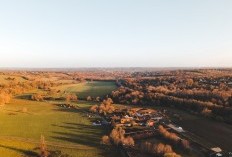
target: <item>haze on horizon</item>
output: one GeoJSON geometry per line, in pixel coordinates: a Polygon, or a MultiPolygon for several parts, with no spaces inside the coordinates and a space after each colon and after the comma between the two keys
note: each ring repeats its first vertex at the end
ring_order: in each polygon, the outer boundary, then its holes
{"type": "Polygon", "coordinates": [[[23,0],[19,1],[15,0],[0,0],[0,67],[28,67],[32,68],[37,67],[43,68],[76,67],[232,67],[232,0],[188,0],[190,1],[180,0],[176,1],[170,0],[163,1],[159,0],[126,0],[128,1],[120,0],[115,1],[103,0],[91,0],[87,1],[69,0],[41,0],[37,1],[33,0],[23,0]]]}

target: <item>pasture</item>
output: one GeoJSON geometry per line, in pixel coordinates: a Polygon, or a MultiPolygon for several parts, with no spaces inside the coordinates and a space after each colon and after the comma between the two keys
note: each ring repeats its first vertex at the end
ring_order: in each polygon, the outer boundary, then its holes
{"type": "Polygon", "coordinates": [[[96,97],[100,96],[98,97],[104,96],[111,93],[111,91],[115,90],[117,87],[115,83],[116,82],[106,81],[95,81],[91,82],[87,82],[75,84],[71,84],[58,86],[53,88],[53,89],[60,90],[63,94],[69,93],[78,94],[76,95],[80,98],[86,98],[87,96],[96,97]]]}
{"type": "Polygon", "coordinates": [[[33,154],[39,151],[35,148],[39,146],[40,136],[43,135],[48,145],[49,149],[56,150],[60,150],[64,153],[74,156],[83,157],[100,156],[107,156],[107,151],[100,145],[100,141],[101,137],[105,134],[107,130],[105,128],[93,126],[92,125],[91,119],[87,118],[84,110],[92,104],[85,102],[80,102],[80,106],[79,109],[72,109],[64,108],[60,107],[55,104],[46,102],[38,102],[21,99],[13,99],[10,104],[5,105],[0,108],[0,127],[1,125],[0,134],[0,151],[1,155],[8,156],[18,156],[27,155],[27,153],[33,154]]]}

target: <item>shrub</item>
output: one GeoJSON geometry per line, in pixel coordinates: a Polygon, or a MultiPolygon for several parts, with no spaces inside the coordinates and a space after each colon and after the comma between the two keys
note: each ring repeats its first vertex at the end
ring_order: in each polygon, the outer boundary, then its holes
{"type": "Polygon", "coordinates": [[[3,105],[9,103],[11,99],[11,95],[4,92],[0,93],[0,105],[3,105]]]}
{"type": "Polygon", "coordinates": [[[43,101],[44,100],[44,96],[42,94],[36,93],[35,95],[34,93],[31,97],[32,100],[39,101],[43,101]]]}
{"type": "Polygon", "coordinates": [[[97,112],[99,107],[97,106],[99,105],[95,105],[91,106],[90,110],[91,112],[95,112],[96,113],[97,112]]]}
{"type": "Polygon", "coordinates": [[[78,97],[74,94],[68,94],[68,96],[67,94],[65,98],[67,102],[72,101],[77,101],[78,99],[78,97]]]}
{"type": "Polygon", "coordinates": [[[109,136],[106,136],[106,135],[102,137],[102,139],[101,143],[106,145],[110,145],[111,143],[109,136]]]}

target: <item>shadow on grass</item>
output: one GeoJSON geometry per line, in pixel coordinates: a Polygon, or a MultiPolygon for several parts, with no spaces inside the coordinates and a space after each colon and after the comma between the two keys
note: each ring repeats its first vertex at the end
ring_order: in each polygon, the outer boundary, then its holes
{"type": "Polygon", "coordinates": [[[68,92],[77,94],[79,98],[84,99],[86,99],[87,96],[97,97],[100,96],[98,97],[103,97],[109,94],[114,90],[117,88],[114,82],[115,81],[103,82],[105,81],[99,82],[100,81],[96,82],[90,82],[85,84],[86,88],[81,90],[82,91],[77,91],[75,90],[75,86],[70,87],[65,90],[68,91],[68,92]]]}
{"type": "Polygon", "coordinates": [[[52,138],[67,142],[83,145],[93,147],[101,147],[100,142],[101,138],[104,134],[104,129],[102,128],[98,128],[102,126],[94,126],[82,124],[72,123],[65,123],[62,125],[52,125],[58,127],[65,128],[66,131],[64,132],[56,131],[52,133],[56,136],[52,136],[52,138]]]}
{"type": "Polygon", "coordinates": [[[51,110],[59,112],[64,112],[77,113],[77,110],[66,108],[65,108],[59,107],[61,108],[53,109],[51,110]]]}
{"type": "Polygon", "coordinates": [[[20,99],[32,100],[31,99],[31,95],[33,94],[23,94],[25,95],[21,95],[15,96],[15,98],[20,99]]]}
{"type": "Polygon", "coordinates": [[[0,145],[1,148],[4,148],[19,152],[20,153],[28,157],[39,157],[39,154],[35,152],[29,150],[25,150],[13,147],[8,146],[0,145]]]}
{"type": "Polygon", "coordinates": [[[8,115],[17,115],[17,113],[21,113],[30,115],[34,115],[32,113],[21,111],[23,110],[15,110],[3,109],[8,112],[9,112],[8,115]]]}

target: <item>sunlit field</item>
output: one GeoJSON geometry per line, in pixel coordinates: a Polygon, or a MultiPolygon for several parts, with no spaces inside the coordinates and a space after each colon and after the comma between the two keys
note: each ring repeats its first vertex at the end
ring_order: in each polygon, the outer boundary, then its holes
{"type": "MultiPolygon", "coordinates": [[[[108,129],[101,127],[92,126],[92,121],[95,119],[86,117],[86,112],[92,105],[98,103],[83,101],[71,102],[78,108],[76,109],[61,107],[59,106],[65,102],[61,101],[45,101],[39,102],[21,98],[19,94],[17,97],[12,99],[10,103],[0,107],[0,127],[1,125],[0,134],[0,154],[4,156],[14,156],[16,157],[26,155],[36,156],[39,152],[40,137],[43,135],[47,144],[49,150],[60,150],[63,154],[67,154],[71,156],[85,157],[100,156],[108,156],[110,151],[115,151],[113,150],[105,149],[100,143],[102,136],[108,132],[108,129]]],[[[110,91],[116,88],[115,84],[112,82],[93,82],[89,83],[84,83],[60,86],[55,88],[65,91],[67,93],[74,93],[83,98],[90,95],[93,96],[103,96],[110,93],[110,91]]],[[[33,93],[40,92],[40,90],[34,90],[33,93]]]]}
{"type": "MultiPolygon", "coordinates": [[[[19,156],[25,153],[28,153],[27,150],[34,151],[32,150],[38,151],[35,148],[39,146],[40,135],[43,135],[48,145],[53,149],[61,149],[65,153],[70,154],[74,156],[101,156],[101,154],[105,153],[104,149],[100,146],[100,140],[101,136],[105,133],[104,129],[100,127],[95,127],[91,125],[91,119],[87,118],[85,113],[86,107],[92,105],[85,102],[81,102],[78,110],[62,108],[50,103],[16,99],[13,99],[11,103],[2,107],[0,111],[0,122],[1,128],[0,132],[1,136],[0,145],[0,150],[1,154],[14,154],[14,156],[19,156]],[[26,109],[28,111],[22,111],[26,109]]],[[[78,102],[76,105],[78,106],[78,102]]]]}
{"type": "Polygon", "coordinates": [[[18,82],[16,81],[20,82],[24,82],[26,80],[19,76],[5,75],[1,75],[0,73],[0,83],[6,84],[12,82],[10,81],[14,81],[18,82]]]}
{"type": "Polygon", "coordinates": [[[88,82],[75,84],[61,85],[63,86],[54,87],[53,89],[59,90],[63,93],[72,93],[76,94],[79,98],[85,98],[88,96],[95,97],[100,96],[104,96],[110,93],[117,88],[114,82],[108,81],[110,82],[104,81],[94,81],[92,82],[88,82]]]}

